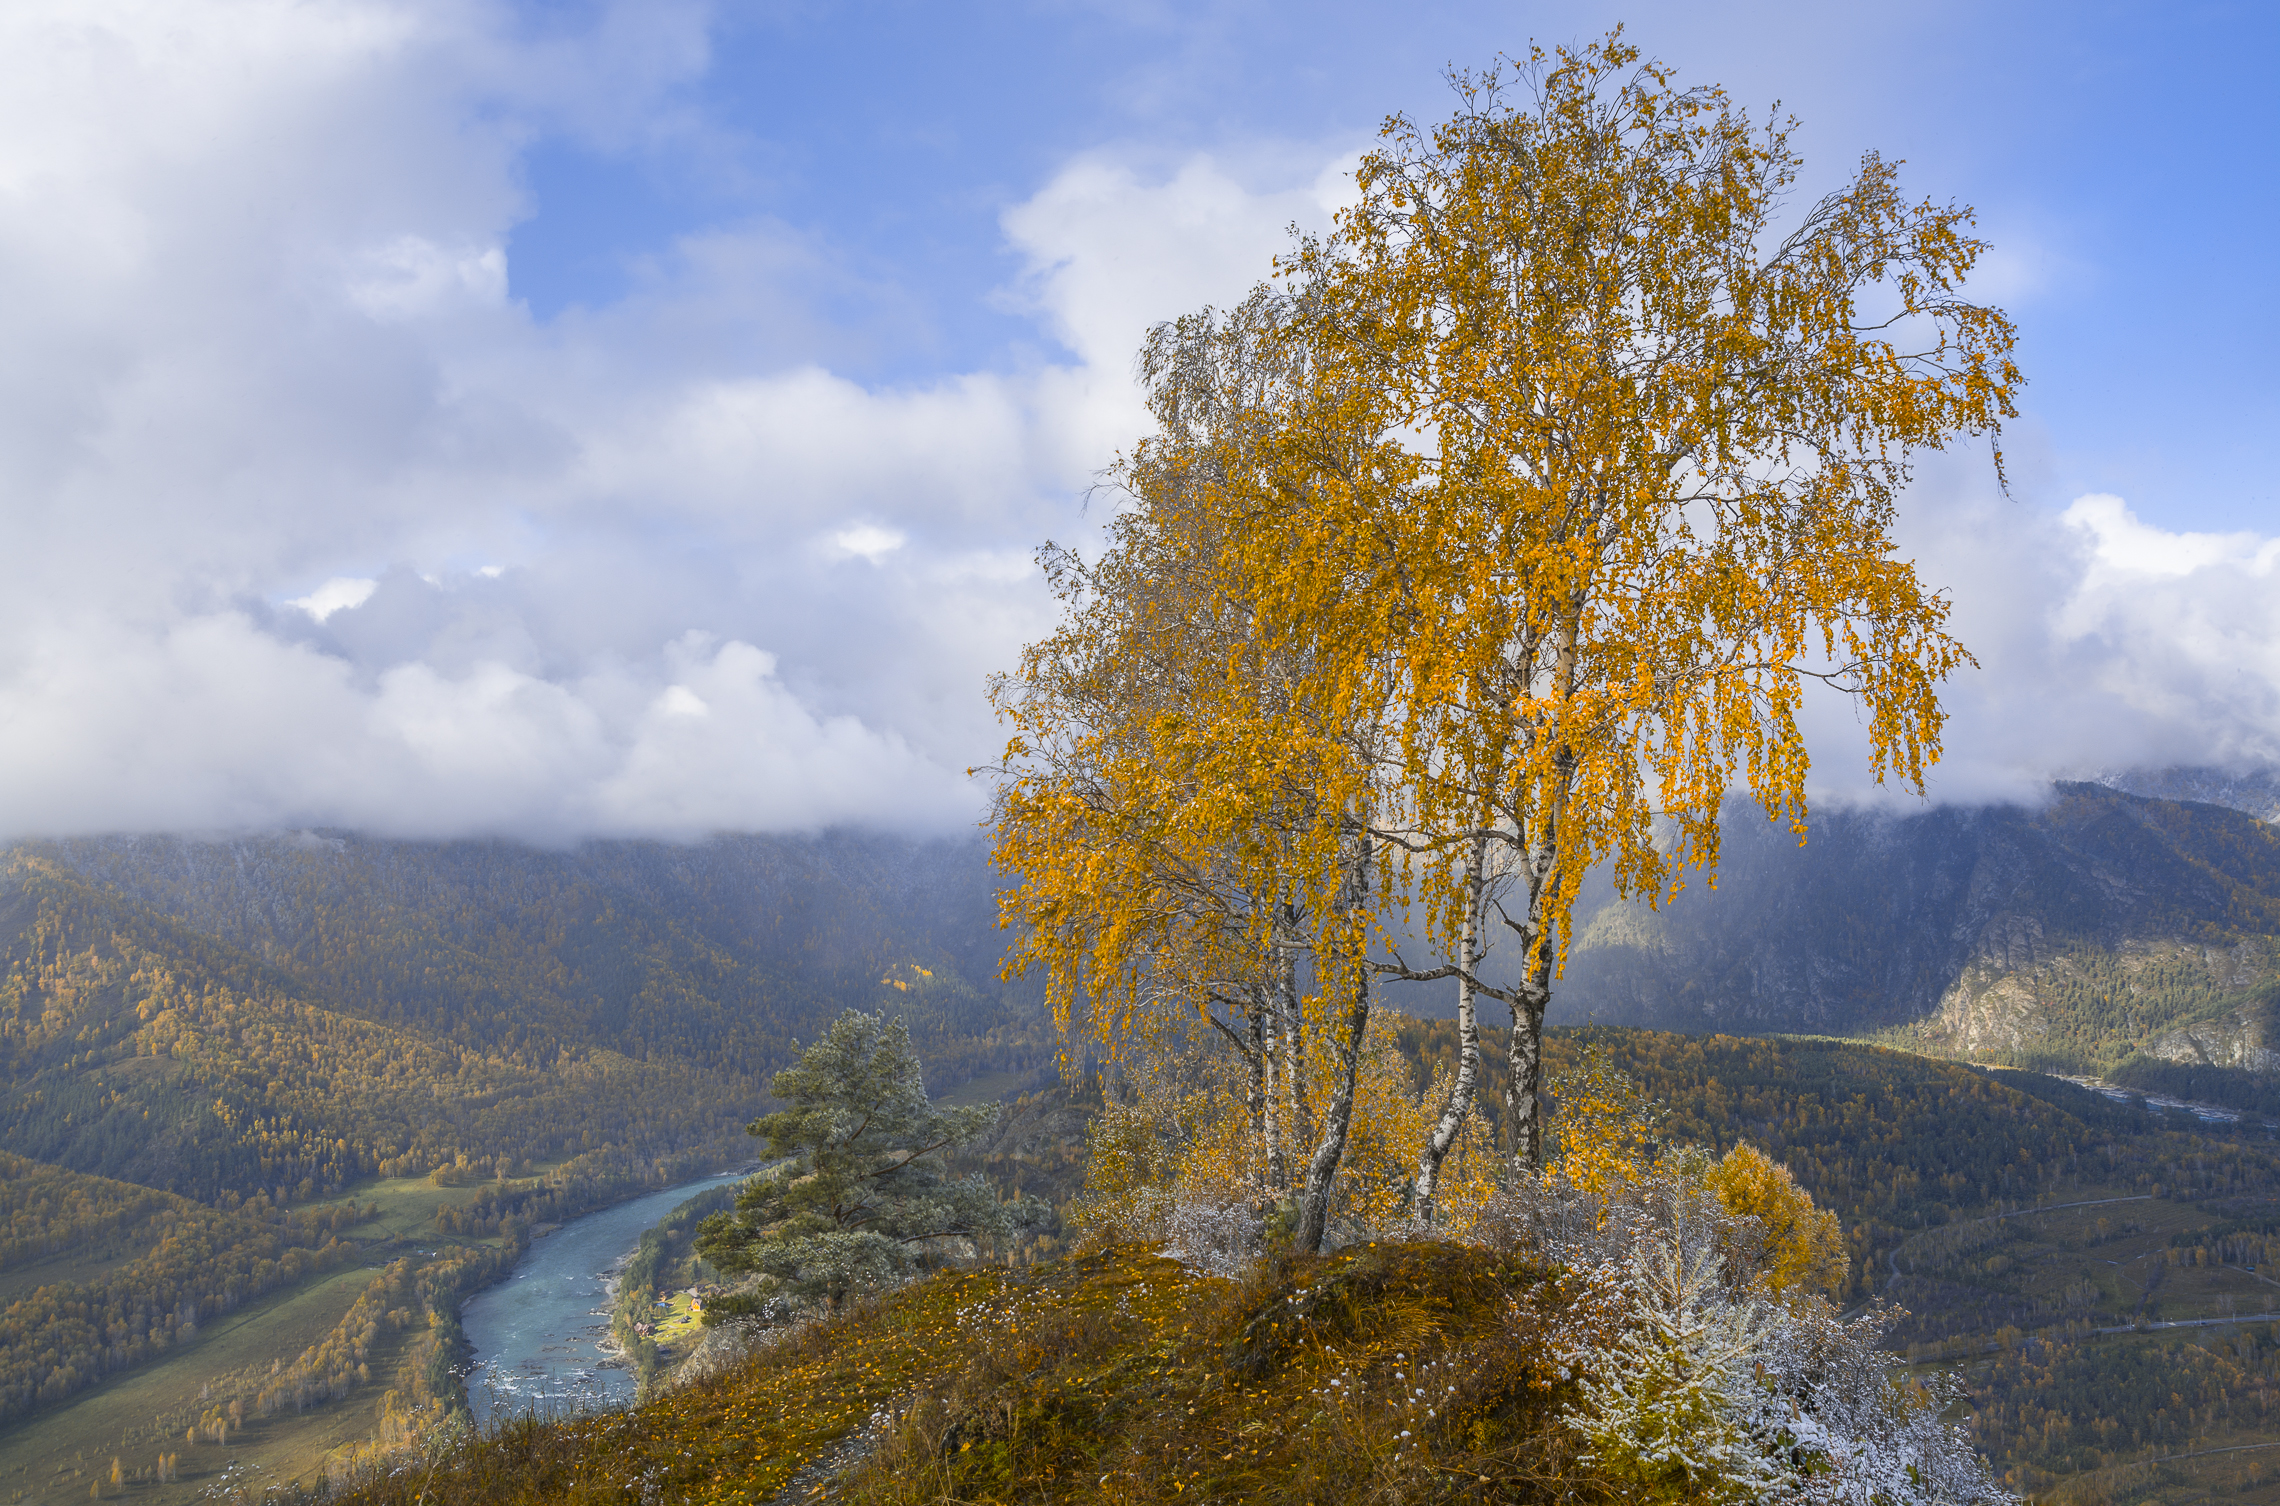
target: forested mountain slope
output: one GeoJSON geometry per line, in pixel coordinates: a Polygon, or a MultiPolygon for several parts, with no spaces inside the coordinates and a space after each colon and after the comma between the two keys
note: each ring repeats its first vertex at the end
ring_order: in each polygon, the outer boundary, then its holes
{"type": "Polygon", "coordinates": [[[929,1053],[930,1079],[947,1088],[975,1067],[953,1043],[1029,1022],[1033,995],[998,988],[994,884],[979,841],[922,843],[848,832],[815,837],[725,837],[697,845],[603,841],[556,852],[494,841],[420,843],[313,834],[216,842],[145,838],[76,841],[33,848],[60,866],[258,957],[330,1007],[379,1023],[422,1027],[474,1046],[542,1060],[567,1047],[608,1049],[638,1059],[665,1055],[718,1070],[764,1074],[785,1062],[790,1041],[850,1004],[877,1004],[882,976],[916,962],[942,982],[892,997],[929,1053]]]}
{"type": "MultiPolygon", "coordinates": [[[[537,1228],[618,1197],[751,1157],[743,1126],[766,1107],[765,1083],[843,1008],[892,1009],[908,1018],[937,1088],[993,1091],[1051,1068],[1033,996],[998,985],[992,880],[978,847],[838,837],[728,840],[691,848],[621,843],[553,853],[494,843],[415,844],[320,836],[203,842],[164,838],[25,844],[0,854],[0,1208],[0,1425],[67,1402],[112,1377],[172,1361],[203,1318],[335,1281],[382,1282],[348,1268],[400,1259],[387,1307],[426,1332],[391,1374],[363,1365],[365,1301],[310,1350],[329,1381],[294,1382],[296,1400],[395,1387],[414,1411],[449,1391],[457,1295],[503,1268],[537,1228]]],[[[278,1396],[249,1381],[246,1404],[268,1419],[278,1396]]]]}
{"type": "MultiPolygon", "coordinates": [[[[403,843],[336,835],[203,842],[169,838],[89,840],[18,848],[0,897],[13,962],[23,963],[26,907],[44,903],[49,926],[89,925],[105,939],[68,947],[74,960],[122,946],[173,976],[200,975],[197,998],[224,984],[258,1014],[291,1001],[336,1054],[394,1053],[353,1076],[468,1080],[453,1102],[528,1099],[536,1090],[516,1074],[579,1070],[621,1075],[639,1097],[658,1090],[638,1069],[708,1073],[704,1096],[742,1099],[810,1031],[845,1005],[889,1002],[909,1014],[937,1089],[1043,1064],[1033,992],[997,985],[993,882],[979,846],[835,834],[817,838],[727,838],[704,844],[597,843],[558,853],[493,842],[403,843]]],[[[1808,845],[1747,816],[1732,821],[1717,890],[1697,884],[1660,912],[1588,896],[1555,1017],[1689,1030],[1863,1032],[1897,1029],[1923,1048],[2106,1071],[2131,1054],[2264,1068],[2269,982],[2280,977],[2280,831],[2243,812],[2071,784],[2043,809],[1938,807],[1908,817],[1844,811],[1817,818],[1808,845]]],[[[70,1137],[0,1144],[106,1174],[135,1175],[75,1111],[70,1137]]],[[[2183,770],[2146,786],[2221,793],[2253,808],[2263,785],[2183,770]]],[[[242,1062],[228,1072],[252,1087],[342,1072],[322,1059],[270,1076],[242,1062]]],[[[44,1033],[45,1053],[85,1057],[83,1007],[46,1000],[74,1019],[71,1050],[44,1033]]],[[[197,1037],[246,1050],[244,1028],[197,1037]]]]}
{"type": "MultiPolygon", "coordinates": [[[[1663,1130],[1672,1140],[1724,1151],[1745,1140],[1786,1165],[1818,1203],[1841,1214],[1854,1264],[1848,1298],[1864,1298],[1877,1286],[1889,1252],[1918,1233],[2000,1203],[2065,1201],[2086,1186],[2119,1186],[2136,1193],[2160,1183],[2173,1195],[2198,1199],[2252,1198],[2280,1209],[2280,1153],[2262,1134],[2228,1134],[2220,1141],[2179,1131],[2179,1124],[2080,1087],[2035,1074],[1976,1068],[1858,1042],[1666,1033],[1610,1027],[1589,1031],[1556,1030],[1547,1037],[1547,1059],[1555,1073],[1576,1063],[1582,1043],[1595,1040],[1667,1115],[1663,1130]]],[[[1456,1036],[1451,1022],[1407,1019],[1395,1025],[1395,1043],[1425,1077],[1455,1060],[1456,1036]]],[[[1493,1125],[1502,1119],[1504,1031],[1490,1027],[1481,1107],[1493,1125]]]]}
{"type": "Polygon", "coordinates": [[[2136,1054],[2266,1067],[2262,986],[2280,977],[2280,828],[2229,807],[2140,797],[2103,785],[2065,784],[2043,809],[1937,807],[1908,816],[1848,811],[1817,817],[1802,849],[1784,828],[1735,812],[1715,891],[1698,882],[1658,912],[1597,893],[1579,912],[1577,938],[1555,1000],[1555,1018],[1702,1030],[1862,1033],[1899,1028],[1907,1042],[1932,1050],[2101,1072],[2136,1054]]]}
{"type": "Polygon", "coordinates": [[[643,1059],[583,1043],[537,1051],[486,1049],[445,1030],[375,1022],[339,1008],[290,974],[32,857],[17,858],[0,893],[6,974],[0,980],[0,1148],[45,1162],[210,1200],[265,1191],[284,1202],[331,1194],[361,1176],[423,1173],[438,1165],[562,1160],[607,1145],[651,1156],[728,1138],[760,1099],[752,1074],[662,1057],[643,1059]]]}
{"type": "Polygon", "coordinates": [[[66,1397],[107,1373],[155,1358],[194,1334],[200,1324],[268,1291],[359,1259],[358,1247],[337,1237],[355,1221],[350,1209],[291,1215],[258,1198],[226,1210],[133,1184],[69,1172],[0,1153],[0,1424],[66,1397]]]}
{"type": "Polygon", "coordinates": [[[369,1174],[423,1173],[437,1164],[551,1162],[610,1145],[650,1157],[729,1137],[759,1106],[762,1086],[805,1036],[850,1005],[905,1013],[943,1090],[981,1073],[1029,1072],[1046,1058],[1030,1001],[989,981],[996,941],[987,871],[975,850],[853,838],[724,841],[695,849],[623,843],[558,854],[493,843],[408,844],[331,837],[203,843],[168,838],[45,844],[15,849],[0,874],[0,1148],[209,1200],[231,1190],[303,1198],[369,1174]]]}

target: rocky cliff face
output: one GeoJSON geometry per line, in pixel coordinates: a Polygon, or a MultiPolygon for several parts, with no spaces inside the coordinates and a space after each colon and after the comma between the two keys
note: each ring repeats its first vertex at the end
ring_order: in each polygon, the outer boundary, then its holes
{"type": "Polygon", "coordinates": [[[2280,1072],[2280,992],[2268,988],[2242,1003],[2223,1008],[2164,1032],[2142,1047],[2143,1054],[2184,1065],[2228,1067],[2260,1072],[2280,1072]]]}
{"type": "Polygon", "coordinates": [[[1969,961],[1931,1014],[1908,1027],[1908,1033],[1927,1048],[1941,1053],[2023,1055],[2052,1050],[2064,1056],[2096,1047],[2097,1041],[2180,1063],[2266,1068],[2280,1065],[2280,1053],[2265,1052],[2263,1014],[2251,1004],[2225,1004],[2280,974],[2280,940],[2257,936],[2230,946],[2131,937],[2111,949],[2077,943],[2061,954],[2013,968],[1986,956],[1969,961]]]}
{"type": "Polygon", "coordinates": [[[2044,808],[1932,809],[1907,816],[1854,812],[1818,819],[1803,849],[1782,829],[1737,812],[1715,892],[1697,885],[1658,912],[1598,892],[1582,914],[1554,1017],[1689,1030],[1837,1032],[1905,1030],[1933,1049],[2050,1055],[2088,1067],[2133,1048],[2262,1061],[2263,1039],[2225,1014],[2245,991],[2280,975],[2280,830],[2243,811],[2133,795],[2102,784],[2063,784],[2044,808]]]}

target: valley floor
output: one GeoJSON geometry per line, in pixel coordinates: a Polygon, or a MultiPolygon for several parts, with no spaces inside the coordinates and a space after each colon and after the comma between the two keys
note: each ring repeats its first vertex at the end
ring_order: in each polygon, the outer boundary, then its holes
{"type": "Polygon", "coordinates": [[[0,1502],[29,1504],[114,1498],[163,1506],[199,1499],[216,1486],[321,1479],[328,1455],[369,1441],[381,1430],[391,1397],[404,1404],[397,1373],[422,1330],[384,1328],[363,1363],[370,1376],[344,1397],[263,1418],[249,1412],[223,1443],[185,1437],[234,1383],[284,1367],[326,1339],[393,1260],[460,1249],[500,1251],[504,1239],[471,1239],[445,1232],[435,1221],[438,1208],[464,1208],[480,1195],[481,1187],[440,1188],[424,1177],[366,1181],[305,1211],[341,1205],[381,1210],[347,1233],[363,1247],[358,1261],[207,1322],[165,1356],[0,1431],[0,1502]],[[177,1460],[172,1480],[157,1479],[161,1454],[177,1460]],[[113,1461],[124,1478],[112,1484],[113,1461]]]}

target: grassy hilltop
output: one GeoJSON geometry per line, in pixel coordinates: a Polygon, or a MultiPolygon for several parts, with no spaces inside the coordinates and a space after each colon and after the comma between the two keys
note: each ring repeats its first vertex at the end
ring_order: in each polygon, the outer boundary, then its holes
{"type": "Polygon", "coordinates": [[[1506,1499],[1539,1499],[1535,1479],[1574,1465],[1575,1446],[1552,1419],[1568,1388],[1546,1369],[1512,1297],[1544,1282],[1543,1272],[1489,1262],[1451,1245],[1363,1245],[1318,1261],[1287,1262],[1246,1283],[1199,1276],[1145,1249],[1123,1247],[1020,1271],[990,1270],[938,1276],[777,1344],[745,1368],[626,1414],[550,1424],[522,1423],[430,1470],[410,1467],[345,1499],[359,1503],[663,1500],[754,1503],[826,1494],[848,1501],[1211,1499],[1297,1501],[1399,1498],[1454,1472],[1506,1499]]]}
{"type": "MultiPolygon", "coordinates": [[[[1026,1266],[940,1275],[785,1340],[749,1365],[617,1417],[523,1424],[434,1468],[367,1489],[356,1500],[611,1500],[655,1486],[665,1499],[950,1500],[1526,1500],[1547,1475],[1576,1483],[1572,1441],[1553,1422],[1569,1394],[1532,1364],[1526,1340],[1496,1326],[1530,1273],[1449,1246],[1381,1244],[1221,1282],[1129,1245],[1026,1266]],[[1421,1428],[1351,1405],[1425,1362],[1462,1377],[1463,1404],[1421,1428]]],[[[2212,1136],[2051,1079],[1976,1069],[1854,1044],[1605,1031],[1602,1038],[1672,1111],[1671,1134],[1722,1146],[1744,1138],[1775,1152],[1843,1223],[1855,1255],[1846,1303],[1882,1297],[1909,1310],[1888,1340],[1903,1360],[1963,1377],[1975,1442],[2014,1490],[2067,1502],[2158,1500],[2221,1489],[2229,1500],[2275,1501],[2272,1411],[2280,1402],[2280,1285],[2264,1273],[2280,1255],[2280,1148],[2261,1135],[2212,1136]]],[[[1400,1027],[1419,1059],[1446,1049],[1445,1025],[1414,1021],[1400,1027]]]]}

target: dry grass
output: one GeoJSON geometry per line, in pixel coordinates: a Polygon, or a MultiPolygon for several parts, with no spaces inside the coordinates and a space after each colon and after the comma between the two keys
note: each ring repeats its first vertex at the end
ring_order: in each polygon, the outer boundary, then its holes
{"type": "Polygon", "coordinates": [[[796,1485],[794,1497],[899,1506],[952,1502],[1341,1501],[1393,1502],[1591,1500],[1599,1497],[1556,1419],[1567,1387],[1535,1368],[1541,1321],[1565,1299],[1539,1271],[1451,1245],[1389,1243],[1277,1266],[1242,1284],[1196,1276],[1145,1248],[1120,1247],[1041,1267],[943,1274],[786,1340],[732,1371],[631,1412],[551,1422],[523,1418],[433,1463],[418,1461],[347,1496],[370,1506],[538,1502],[769,1502],[796,1485]]]}
{"type": "Polygon", "coordinates": [[[1559,1306],[1559,1293],[1535,1271],[1444,1244],[1363,1246],[1324,1260],[1284,1263],[1241,1285],[1193,1278],[1166,1263],[1118,1251],[1065,1265],[981,1316],[999,1329],[956,1376],[919,1394],[848,1492],[850,1499],[891,1506],[960,1501],[1526,1501],[1589,1486],[1575,1471],[1567,1436],[1554,1419],[1565,1388],[1533,1369],[1540,1315],[1559,1306]]]}

